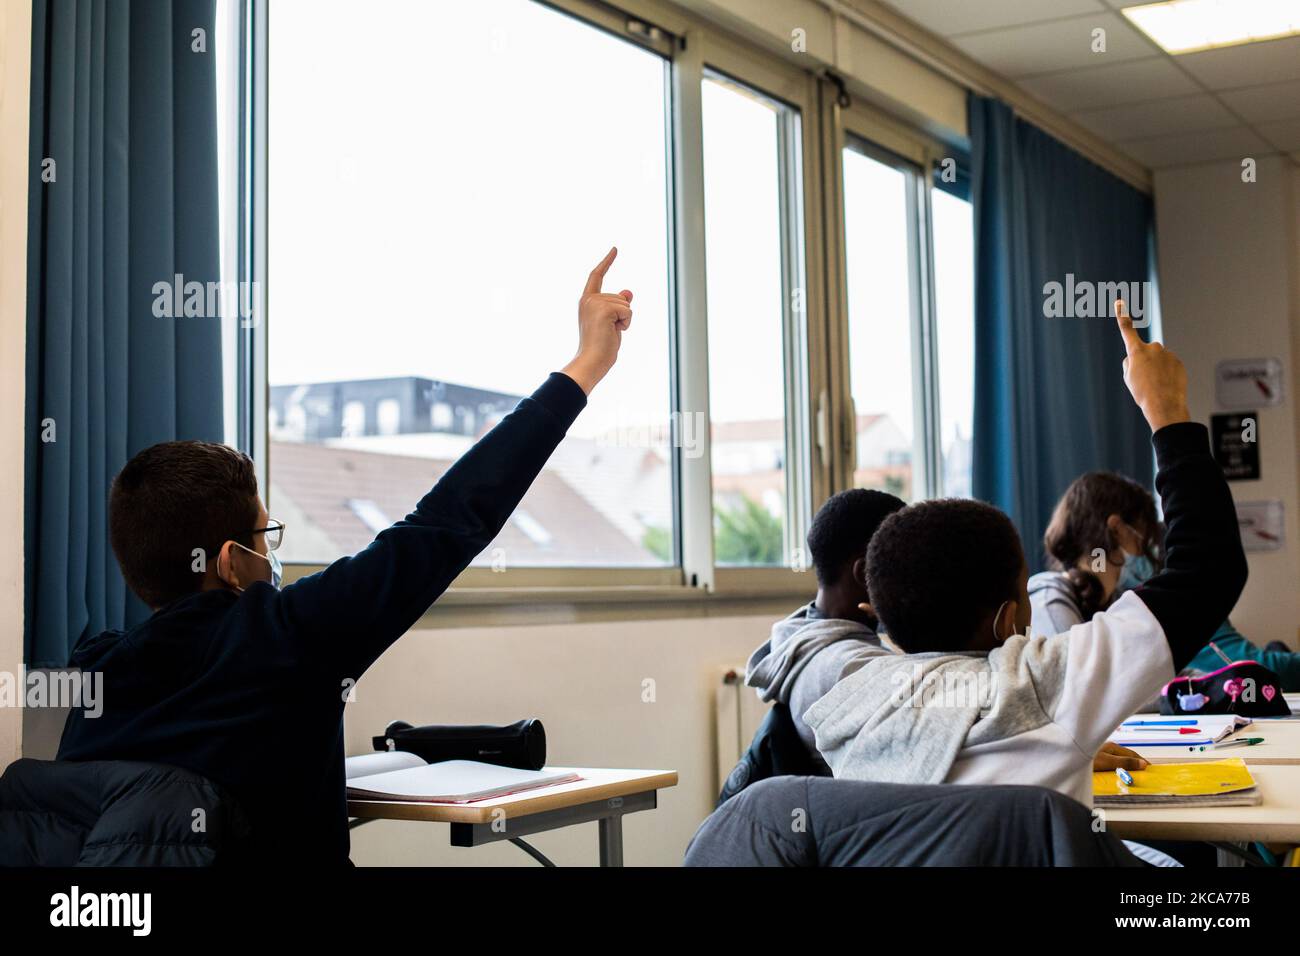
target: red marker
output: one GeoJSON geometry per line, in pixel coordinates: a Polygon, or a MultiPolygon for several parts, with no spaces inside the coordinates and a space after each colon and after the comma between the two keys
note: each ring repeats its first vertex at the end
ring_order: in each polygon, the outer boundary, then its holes
{"type": "Polygon", "coordinates": [[[1202,734],[1203,732],[1199,728],[1191,727],[1180,727],[1178,728],[1153,728],[1141,731],[1141,733],[1157,733],[1161,732],[1176,733],[1181,735],[1192,734],[1202,734]]]}

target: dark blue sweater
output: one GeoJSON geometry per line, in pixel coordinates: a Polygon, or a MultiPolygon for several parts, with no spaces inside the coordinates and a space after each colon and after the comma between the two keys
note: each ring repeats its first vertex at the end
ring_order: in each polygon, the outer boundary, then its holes
{"type": "Polygon", "coordinates": [[[190,769],[226,787],[253,821],[258,856],[295,864],[311,860],[345,862],[349,851],[343,765],[343,707],[349,686],[430,607],[463,569],[495,538],[587,401],[580,387],[557,372],[449,469],[409,516],[380,533],[366,549],[279,590],[260,582],[240,594],[223,590],[201,592],[172,603],[129,632],[111,631],[80,641],[69,663],[103,677],[103,714],[93,719],[74,709],[65,727],[58,756],[62,760],[116,759],[160,762],[190,769]]]}

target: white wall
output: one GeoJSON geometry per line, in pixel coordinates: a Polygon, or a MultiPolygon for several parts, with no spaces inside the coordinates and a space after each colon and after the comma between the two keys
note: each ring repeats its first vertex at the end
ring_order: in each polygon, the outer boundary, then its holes
{"type": "MultiPolygon", "coordinates": [[[[23,613],[23,516],[25,369],[27,194],[31,12],[31,0],[8,0],[0,5],[0,143],[5,144],[0,156],[0,407],[6,410],[0,425],[0,527],[0,605],[0,672],[21,673],[23,613]]],[[[20,755],[22,710],[0,707],[0,769],[20,755]]]]}
{"type": "Polygon", "coordinates": [[[1187,365],[1192,416],[1208,424],[1215,407],[1214,366],[1221,359],[1279,358],[1284,366],[1285,401],[1280,407],[1258,409],[1262,479],[1230,483],[1236,501],[1282,499],[1286,510],[1286,547],[1278,552],[1249,554],[1250,580],[1232,619],[1239,629],[1257,644],[1280,639],[1300,649],[1300,503],[1298,499],[1297,436],[1300,432],[1299,396],[1295,377],[1300,336],[1300,169],[1283,157],[1259,158],[1256,183],[1242,183],[1240,160],[1161,170],[1154,175],[1160,284],[1165,341],[1187,365]]]}
{"type": "MultiPolygon", "coordinates": [[[[626,865],[679,865],[690,837],[716,800],[714,694],[722,669],[743,664],[749,653],[768,635],[773,616],[493,628],[416,630],[403,637],[361,680],[346,711],[346,750],[350,755],[371,750],[371,740],[394,718],[414,723],[506,723],[527,717],[541,717],[548,734],[548,762],[552,764],[677,770],[680,785],[661,792],[659,808],[627,817],[624,824],[626,865]],[[644,680],[654,680],[655,702],[642,701],[644,680]]],[[[359,865],[537,865],[508,843],[469,849],[448,847],[448,826],[379,820],[353,832],[352,860],[359,865]]],[[[598,844],[595,823],[527,838],[560,865],[595,865],[598,844]]]]}

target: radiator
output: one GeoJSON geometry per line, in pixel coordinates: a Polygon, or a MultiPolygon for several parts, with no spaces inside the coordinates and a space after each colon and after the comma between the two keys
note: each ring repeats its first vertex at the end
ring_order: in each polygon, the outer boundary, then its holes
{"type": "Polygon", "coordinates": [[[744,666],[721,668],[715,692],[717,744],[715,774],[716,786],[719,791],[727,777],[748,746],[770,706],[760,700],[754,688],[745,686],[743,680],[744,666]]]}

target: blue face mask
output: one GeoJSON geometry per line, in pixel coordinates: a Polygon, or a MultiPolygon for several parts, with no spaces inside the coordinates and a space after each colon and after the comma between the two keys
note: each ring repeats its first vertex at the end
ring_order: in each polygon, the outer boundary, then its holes
{"type": "Polygon", "coordinates": [[[1149,557],[1144,554],[1133,556],[1125,554],[1125,560],[1121,567],[1117,585],[1117,594],[1136,588],[1155,575],[1155,566],[1149,557]]]}

